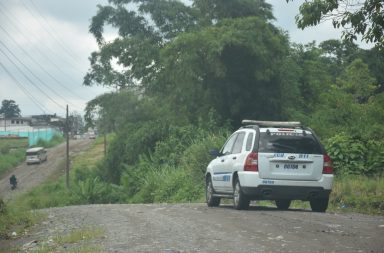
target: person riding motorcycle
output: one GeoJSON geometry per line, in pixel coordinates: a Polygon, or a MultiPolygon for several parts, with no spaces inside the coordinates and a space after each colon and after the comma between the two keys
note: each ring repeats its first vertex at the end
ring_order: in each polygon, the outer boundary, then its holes
{"type": "Polygon", "coordinates": [[[12,190],[16,188],[17,184],[17,179],[15,175],[12,175],[9,180],[10,180],[11,188],[12,190]]]}

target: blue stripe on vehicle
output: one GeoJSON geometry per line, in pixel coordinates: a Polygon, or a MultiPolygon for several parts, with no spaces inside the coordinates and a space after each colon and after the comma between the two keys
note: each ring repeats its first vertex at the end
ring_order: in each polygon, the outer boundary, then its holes
{"type": "Polygon", "coordinates": [[[220,181],[229,182],[231,178],[231,173],[229,172],[217,172],[219,173],[214,173],[213,178],[214,181],[220,181]]]}

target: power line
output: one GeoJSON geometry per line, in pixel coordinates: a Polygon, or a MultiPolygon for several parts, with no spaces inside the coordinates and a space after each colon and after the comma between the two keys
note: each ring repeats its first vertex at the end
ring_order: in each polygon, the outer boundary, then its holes
{"type": "Polygon", "coordinates": [[[61,105],[58,103],[45,92],[29,78],[15,63],[2,49],[0,49],[0,53],[1,51],[5,57],[12,63],[25,78],[36,88],[43,94],[51,101],[61,108],[65,110],[65,107],[62,105],[61,105]]]}
{"type": "Polygon", "coordinates": [[[4,69],[4,70],[9,76],[16,84],[26,96],[30,98],[33,103],[44,113],[42,114],[46,114],[47,109],[41,104],[39,102],[24,86],[10,73],[4,65],[0,62],[1,67],[4,69]],[[43,109],[44,107],[45,109],[45,110],[43,109]]]}
{"type": "MultiPolygon", "coordinates": [[[[56,57],[59,58],[65,62],[74,70],[81,74],[84,74],[77,68],[76,68],[61,55],[56,53],[56,51],[51,49],[50,47],[46,47],[45,49],[49,50],[51,54],[52,54],[56,57]]],[[[8,16],[7,13],[0,8],[0,10],[12,25],[22,36],[32,44],[31,40],[26,36],[24,34],[13,22],[11,17],[8,16]]],[[[62,71],[60,67],[54,62],[47,57],[42,51],[37,48],[36,48],[42,56],[55,66],[60,72],[69,77],[72,78],[71,76],[62,71]]],[[[23,27],[25,27],[25,25],[19,22],[21,21],[17,20],[18,23],[23,27]]],[[[5,9],[5,7],[0,1],[0,5],[5,9]]]]}
{"type": "MultiPolygon", "coordinates": [[[[13,19],[2,9],[6,9],[6,6],[1,3],[1,0],[0,2],[0,6],[4,8],[0,8],[0,12],[8,19],[9,24],[11,24],[15,30],[19,32],[19,34],[23,36],[23,38],[31,44],[33,44],[33,43],[30,38],[30,36],[26,36],[18,27],[15,23],[17,23],[22,26],[25,27],[17,18],[14,23],[13,19]]],[[[62,70],[62,68],[60,67],[52,60],[42,51],[38,47],[34,47],[35,50],[54,67],[62,74],[72,81],[72,83],[77,83],[77,81],[70,75],[62,70]]],[[[68,66],[75,70],[79,73],[84,74],[76,68],[72,64],[67,61],[60,55],[55,52],[55,51],[48,47],[45,47],[46,50],[49,50],[50,54],[54,55],[57,57],[55,58],[60,58],[65,61],[68,65],[66,66],[68,66]]],[[[89,92],[93,93],[94,96],[98,95],[93,90],[89,90],[89,92]]],[[[7,33],[9,37],[13,37],[8,33],[7,33]]],[[[82,99],[79,96],[75,95],[79,98],[82,99]]]]}
{"type": "MultiPolygon", "coordinates": [[[[77,61],[77,60],[72,52],[66,48],[66,46],[62,44],[62,43],[55,35],[55,34],[48,29],[46,28],[50,25],[44,26],[36,16],[34,12],[24,3],[26,2],[21,1],[21,2],[24,7],[33,17],[41,26],[57,43],[66,53],[69,56],[74,60],[77,61]]],[[[38,11],[37,11],[38,13],[48,25],[48,22],[44,16],[38,11]]]]}
{"type": "Polygon", "coordinates": [[[0,39],[0,44],[3,45],[10,54],[22,65],[23,65],[26,70],[42,84],[49,90],[58,97],[62,99],[66,102],[71,104],[73,106],[77,108],[76,106],[66,100],[66,98],[65,98],[59,94],[47,84],[35,74],[31,71],[29,67],[28,67],[21,61],[19,59],[1,40],[0,39]]]}
{"type": "Polygon", "coordinates": [[[19,48],[24,54],[28,56],[28,58],[32,61],[38,66],[39,66],[41,70],[45,73],[52,79],[67,91],[73,95],[80,99],[84,99],[74,93],[63,84],[56,78],[51,74],[37,61],[32,57],[29,54],[26,50],[21,47],[19,43],[14,39],[12,37],[0,24],[0,29],[4,31],[6,34],[19,48]]]}

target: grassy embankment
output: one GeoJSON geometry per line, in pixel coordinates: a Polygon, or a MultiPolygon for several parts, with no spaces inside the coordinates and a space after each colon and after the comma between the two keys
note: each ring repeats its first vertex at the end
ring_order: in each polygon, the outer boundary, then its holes
{"type": "Polygon", "coordinates": [[[26,138],[0,138],[0,176],[4,175],[8,170],[16,166],[25,159],[25,153],[26,149],[28,146],[28,139],[26,138]]]}

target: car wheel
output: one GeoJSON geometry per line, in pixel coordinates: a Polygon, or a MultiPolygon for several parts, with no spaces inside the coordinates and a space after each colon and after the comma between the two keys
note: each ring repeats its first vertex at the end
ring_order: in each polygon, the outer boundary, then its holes
{"type": "Polygon", "coordinates": [[[322,198],[320,199],[312,199],[310,200],[310,204],[312,211],[317,212],[325,212],[328,206],[329,198],[322,198]]]}
{"type": "Polygon", "coordinates": [[[290,206],[291,202],[291,200],[276,200],[275,203],[278,209],[283,210],[288,210],[290,206]]]}
{"type": "Polygon", "coordinates": [[[213,187],[212,183],[211,178],[207,178],[206,183],[206,200],[208,207],[216,207],[220,205],[220,199],[219,197],[215,197],[214,194],[215,193],[213,187]]]}
{"type": "Polygon", "coordinates": [[[238,179],[236,179],[233,195],[233,204],[235,209],[240,210],[244,210],[248,209],[250,204],[250,200],[246,197],[241,188],[240,183],[238,179]]]}

